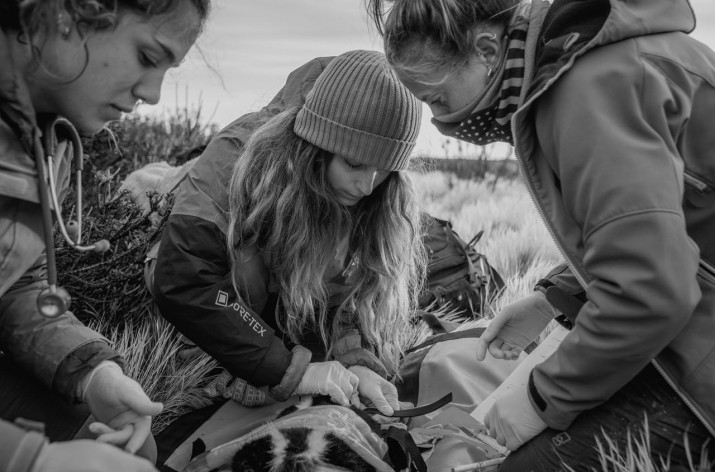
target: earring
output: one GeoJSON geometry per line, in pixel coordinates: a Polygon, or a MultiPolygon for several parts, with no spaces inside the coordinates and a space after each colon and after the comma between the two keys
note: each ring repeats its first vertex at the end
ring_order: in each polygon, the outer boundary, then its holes
{"type": "Polygon", "coordinates": [[[69,25],[64,23],[64,18],[62,14],[61,13],[57,15],[57,21],[56,19],[57,26],[63,39],[67,39],[69,37],[70,33],[70,27],[69,25]]]}
{"type": "Polygon", "coordinates": [[[487,71],[487,78],[490,79],[492,75],[493,71],[492,67],[489,67],[487,71]]]}

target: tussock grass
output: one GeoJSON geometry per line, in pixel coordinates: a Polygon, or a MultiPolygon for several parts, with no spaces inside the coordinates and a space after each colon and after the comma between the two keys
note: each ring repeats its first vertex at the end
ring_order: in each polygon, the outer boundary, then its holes
{"type": "Polygon", "coordinates": [[[534,283],[563,259],[544,226],[540,221],[533,203],[519,180],[500,179],[495,182],[490,176],[480,181],[458,179],[451,175],[440,171],[417,174],[414,179],[423,208],[433,216],[451,221],[454,229],[465,241],[483,229],[484,233],[475,248],[487,256],[488,261],[494,266],[506,282],[506,288],[501,297],[494,301],[491,311],[496,312],[504,305],[528,295],[533,289],[534,283]]]}
{"type": "Polygon", "coordinates": [[[161,431],[175,418],[186,412],[209,405],[211,402],[202,390],[212,379],[218,363],[203,352],[184,360],[178,354],[184,345],[175,329],[163,318],[151,315],[142,320],[127,320],[125,324],[113,325],[106,320],[99,320],[89,324],[90,327],[104,334],[125,359],[125,373],[139,383],[152,400],[162,402],[164,406],[163,412],[154,419],[152,429],[155,434],[161,431]]]}
{"type": "MultiPolygon", "coordinates": [[[[625,449],[623,449],[611,438],[604,432],[601,437],[596,437],[596,446],[599,453],[600,463],[598,469],[592,469],[593,472],[667,472],[673,470],[669,457],[655,457],[651,452],[651,445],[648,433],[649,427],[647,416],[639,432],[635,433],[628,431],[625,449]]],[[[709,472],[713,470],[715,463],[708,462],[706,453],[708,445],[707,441],[703,446],[699,460],[694,458],[688,451],[688,467],[691,472],[709,472]]],[[[564,464],[563,469],[569,472],[575,472],[572,467],[564,464]]],[[[684,445],[688,448],[688,439],[687,434],[684,439],[684,445]]],[[[680,467],[679,471],[684,470],[680,467]]]]}

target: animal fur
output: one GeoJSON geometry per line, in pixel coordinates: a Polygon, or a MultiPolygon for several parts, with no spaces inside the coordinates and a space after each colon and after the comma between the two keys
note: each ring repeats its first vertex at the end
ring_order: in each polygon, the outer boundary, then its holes
{"type": "MultiPolygon", "coordinates": [[[[245,444],[234,456],[232,466],[233,472],[312,472],[325,469],[331,466],[358,472],[375,472],[375,468],[364,460],[337,436],[308,428],[294,428],[286,429],[274,428],[271,434],[245,444]]],[[[295,411],[313,406],[331,404],[328,397],[317,396],[303,398],[296,404],[281,411],[276,418],[285,416],[295,411]]],[[[350,408],[355,412],[376,432],[380,431],[379,424],[357,408],[350,408]]]]}

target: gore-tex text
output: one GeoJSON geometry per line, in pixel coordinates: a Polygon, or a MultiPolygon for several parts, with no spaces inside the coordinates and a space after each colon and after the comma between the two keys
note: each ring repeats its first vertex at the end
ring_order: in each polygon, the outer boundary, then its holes
{"type": "Polygon", "coordinates": [[[241,318],[245,322],[257,333],[262,337],[263,337],[266,332],[266,328],[262,326],[260,322],[253,317],[239,302],[229,303],[229,294],[219,290],[216,298],[215,305],[233,308],[234,311],[238,312],[241,318]]]}

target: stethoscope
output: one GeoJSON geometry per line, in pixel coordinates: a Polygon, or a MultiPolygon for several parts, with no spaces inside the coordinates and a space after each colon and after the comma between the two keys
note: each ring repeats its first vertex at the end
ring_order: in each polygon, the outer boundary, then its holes
{"type": "Polygon", "coordinates": [[[37,298],[37,306],[40,313],[47,318],[56,318],[68,310],[72,299],[68,292],[57,284],[56,250],[54,245],[53,222],[50,201],[54,207],[57,223],[64,239],[74,250],[104,252],[110,248],[110,243],[104,239],[87,246],[81,245],[82,229],[82,186],[83,150],[79,134],[71,122],[62,117],[55,117],[44,126],[42,138],[36,132],[33,144],[38,176],[38,190],[41,207],[47,260],[47,278],[49,286],[41,291],[37,298]],[[68,145],[72,146],[72,150],[76,176],[76,204],[77,218],[64,223],[61,213],[61,208],[57,193],[57,185],[55,173],[55,157],[60,158],[64,155],[68,145]]]}

